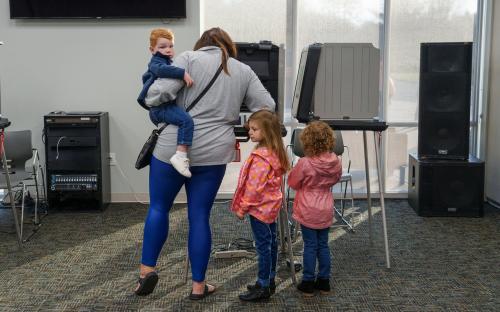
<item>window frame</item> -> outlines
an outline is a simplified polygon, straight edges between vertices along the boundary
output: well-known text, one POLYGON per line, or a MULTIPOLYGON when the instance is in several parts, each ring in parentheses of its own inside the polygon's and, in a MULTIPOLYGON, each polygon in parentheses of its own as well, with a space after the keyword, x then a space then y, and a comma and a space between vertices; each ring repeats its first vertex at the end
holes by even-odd
MULTIPOLYGON (((487 110, 489 55, 491 40, 491 27, 492 19, 491 14, 492 0, 477 0, 477 9, 474 17, 473 34, 473 63, 471 75, 472 86, 471 99, 471 118, 470 153, 479 158, 484 158, 485 152, 487 123, 484 114, 487 110)), ((297 41, 298 35, 298 0, 286 0, 286 6, 285 47, 291 47, 284 50, 285 57, 283 74, 282 93, 284 113, 283 122, 287 129, 293 130, 300 125, 291 115, 291 110, 295 83, 298 66, 296 57, 300 52, 297 41)), ((381 16, 379 24, 379 42, 381 61, 381 68, 380 94, 379 119, 387 120, 389 100, 389 68, 390 60, 391 0, 383 0, 381 4, 381 16)), ((386 187, 387 135, 383 133, 380 151, 381 174, 384 194, 393 195, 404 195, 408 192, 388 192, 386 187)), ((405 122, 395 121, 387 122, 389 128, 410 127, 418 127, 418 120, 405 122)), ((204 6, 200 5, 201 33, 204 25, 204 6)))

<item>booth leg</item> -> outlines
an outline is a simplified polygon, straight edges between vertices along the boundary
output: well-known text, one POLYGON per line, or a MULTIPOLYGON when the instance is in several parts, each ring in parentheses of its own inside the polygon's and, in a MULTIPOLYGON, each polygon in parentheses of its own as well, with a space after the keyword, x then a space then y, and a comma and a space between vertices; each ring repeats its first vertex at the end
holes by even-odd
POLYGON ((370 184, 369 165, 368 160, 367 141, 366 130, 363 130, 363 139, 364 153, 365 171, 366 183, 367 195, 368 217, 369 233, 369 237, 370 245, 374 244, 373 243, 372 236, 372 208, 371 191, 370 184))
POLYGON ((384 238, 384 242, 386 261, 386 267, 390 269, 390 262, 389 251, 388 240, 387 227, 385 209, 385 204, 384 197, 383 193, 384 191, 381 174, 380 175, 381 169, 380 171, 381 166, 379 157, 381 133, 379 132, 374 132, 374 139, 375 151, 377 170, 378 181, 380 197, 381 208, 382 214, 383 232, 384 238), (377 137, 378 134, 378 139, 377 137))

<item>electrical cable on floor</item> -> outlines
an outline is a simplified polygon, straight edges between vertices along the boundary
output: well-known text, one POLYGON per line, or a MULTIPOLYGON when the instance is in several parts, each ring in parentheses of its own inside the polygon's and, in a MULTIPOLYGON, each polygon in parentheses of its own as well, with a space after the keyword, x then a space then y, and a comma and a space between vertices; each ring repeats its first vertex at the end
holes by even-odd
POLYGON ((216 244, 212 246, 212 249, 211 254, 213 254, 220 251, 227 251, 228 249, 227 244, 216 244))
POLYGON ((217 252, 223 251, 244 250, 248 252, 254 253, 256 252, 255 247, 253 240, 242 238, 238 238, 227 244, 217 244, 212 247, 212 251, 211 253, 213 254, 217 252))
POLYGON ((233 199, 221 200, 217 200, 217 198, 214 202, 214 204, 227 204, 233 201, 231 200, 233 199))
POLYGON ((252 252, 255 252, 255 248, 254 241, 249 239, 242 238, 238 238, 229 243, 228 249, 231 250, 231 246, 235 247, 232 249, 240 250, 244 250, 252 252))

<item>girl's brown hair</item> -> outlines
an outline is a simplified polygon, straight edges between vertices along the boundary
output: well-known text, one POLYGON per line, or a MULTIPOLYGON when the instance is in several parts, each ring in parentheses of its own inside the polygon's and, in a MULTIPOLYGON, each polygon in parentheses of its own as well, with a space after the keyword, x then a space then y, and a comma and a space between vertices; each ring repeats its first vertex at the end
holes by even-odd
POLYGON ((281 135, 281 130, 280 123, 279 119, 277 115, 269 111, 265 110, 262 110, 255 112, 249 117, 248 122, 252 121, 256 123, 261 128, 263 140, 256 146, 259 147, 266 147, 277 155, 282 168, 286 173, 290 168, 290 163, 286 153, 285 149, 281 135))
POLYGON ((150 47, 154 47, 156 44, 158 39, 160 38, 164 38, 169 40, 173 42, 174 40, 174 35, 172 31, 168 29, 164 28, 156 28, 151 31, 150 36, 150 47))
POLYGON ((335 144, 335 139, 333 131, 327 123, 320 121, 314 121, 309 123, 305 129, 301 132, 300 139, 303 145, 304 153, 307 156, 311 157, 318 156, 326 152, 331 152, 335 144))
POLYGON ((204 32, 194 46, 194 51, 204 47, 209 46, 215 46, 219 47, 222 51, 222 64, 224 72, 228 75, 230 75, 227 68, 227 60, 231 57, 236 58, 237 54, 237 50, 235 45, 229 35, 225 31, 218 27, 214 27, 204 32))

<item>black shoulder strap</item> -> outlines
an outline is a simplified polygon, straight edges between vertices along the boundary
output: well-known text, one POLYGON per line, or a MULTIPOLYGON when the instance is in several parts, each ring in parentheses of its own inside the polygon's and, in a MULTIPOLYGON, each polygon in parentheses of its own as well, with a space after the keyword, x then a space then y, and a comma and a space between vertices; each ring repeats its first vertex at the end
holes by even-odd
POLYGON ((217 71, 211 80, 205 88, 191 104, 187 107, 186 112, 190 111, 197 103, 206 93, 211 87, 221 72, 223 68, 221 63, 217 71))
MULTIPOLYGON (((221 72, 223 68, 222 64, 221 64, 218 69, 217 71, 211 80, 208 84, 204 89, 192 103, 187 107, 186 112, 190 111, 199 101, 206 93, 211 87, 221 72)), ((167 125, 168 127, 168 123, 166 123, 159 129, 158 130, 158 134, 159 134, 164 130, 167 125)))

